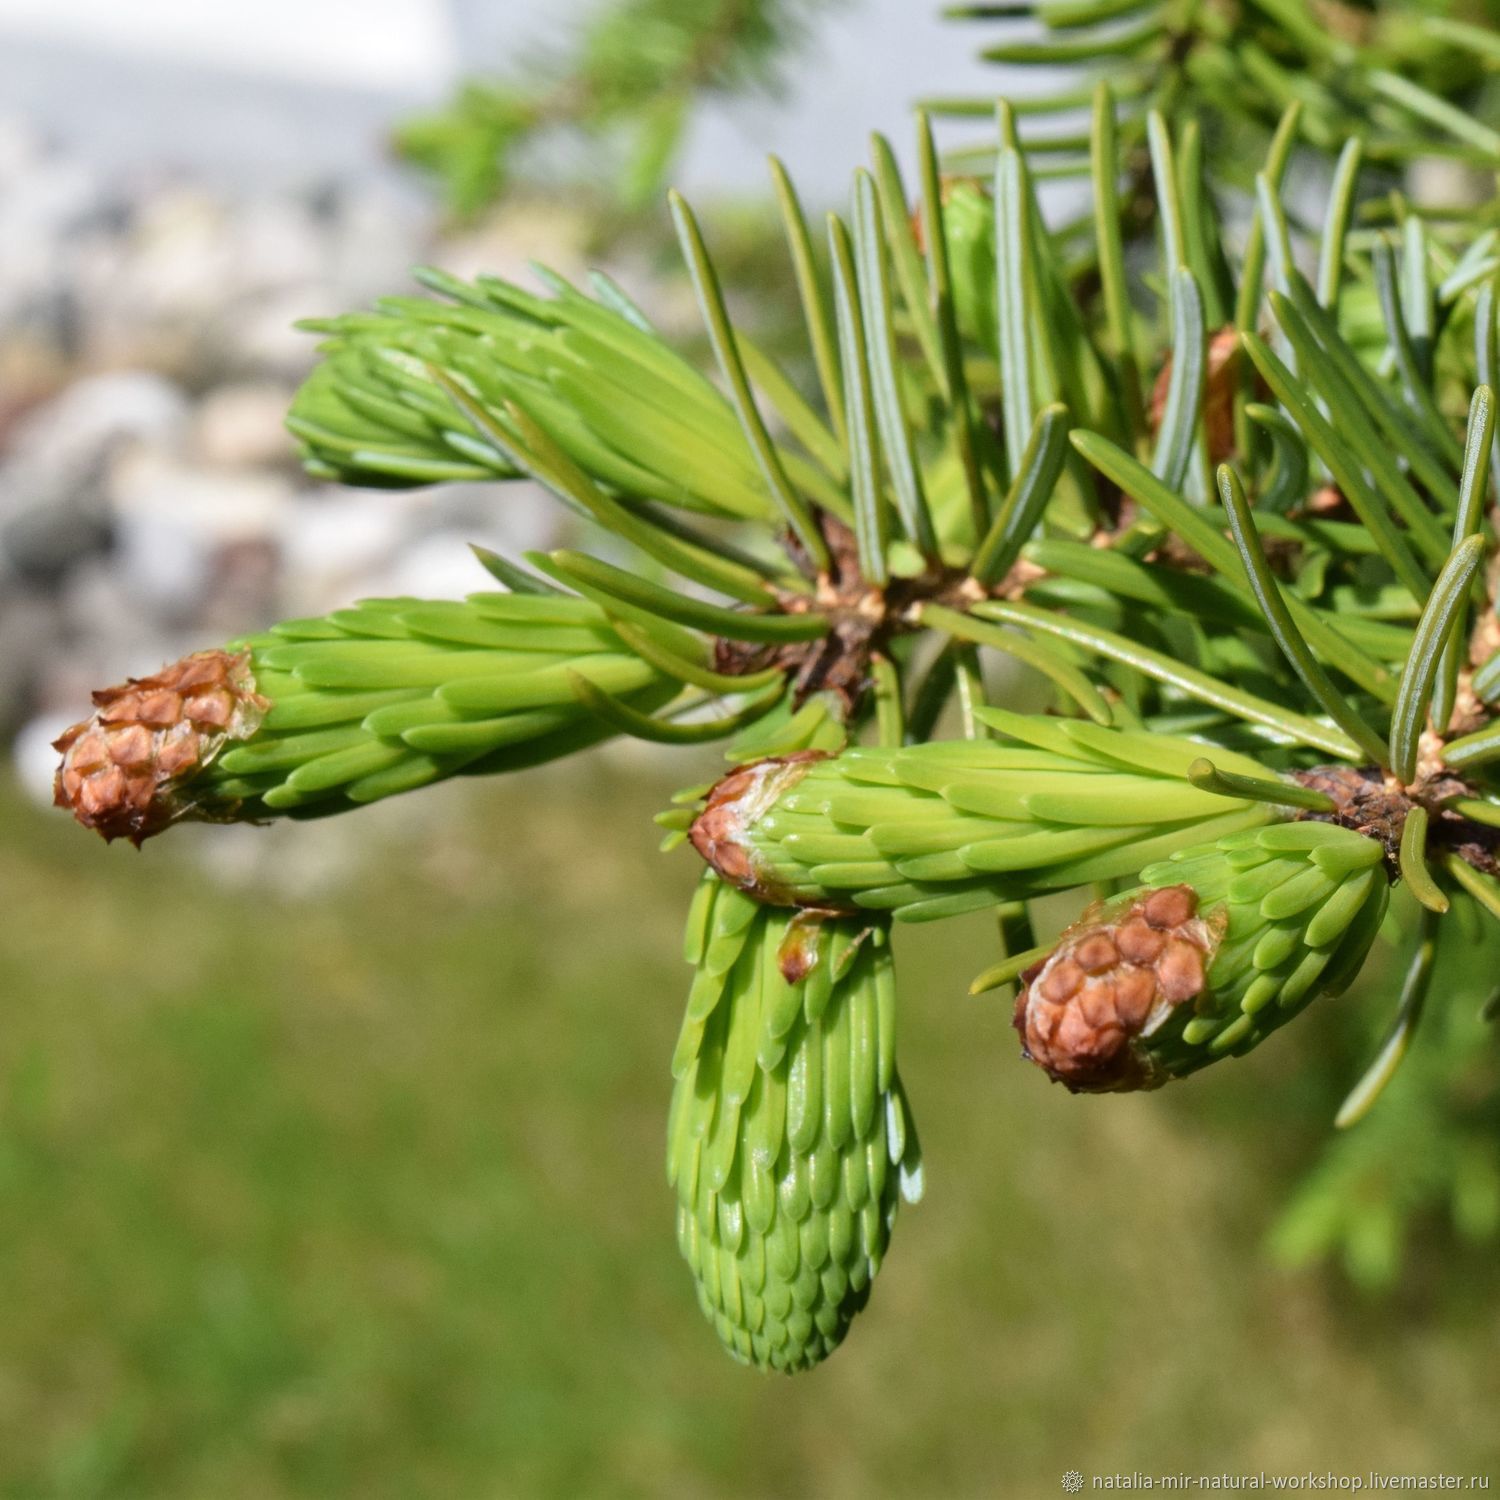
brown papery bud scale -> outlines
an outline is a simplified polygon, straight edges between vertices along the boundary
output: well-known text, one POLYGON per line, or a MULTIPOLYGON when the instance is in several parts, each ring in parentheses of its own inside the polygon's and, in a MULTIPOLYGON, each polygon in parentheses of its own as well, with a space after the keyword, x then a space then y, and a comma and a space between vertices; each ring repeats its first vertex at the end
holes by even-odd
POLYGON ((1177 885, 1146 892, 1121 905, 1094 907, 1067 930, 1047 958, 1024 973, 1013 1019, 1026 1056, 1074 1092, 1128 1091, 1155 1087, 1165 1081, 1136 1043, 1178 1006, 1191 1003, 1204 992, 1207 972, 1222 936, 1222 926, 1198 916, 1198 896, 1191 886, 1177 885))
POLYGON ((137 846, 192 810, 192 799, 181 794, 182 783, 211 762, 226 742, 250 737, 271 705, 255 691, 248 650, 235 654, 215 650, 192 654, 152 675, 92 693, 97 712, 66 730, 53 746, 64 755, 53 785, 55 805, 70 810, 83 826, 97 830, 107 841, 124 836, 137 846))

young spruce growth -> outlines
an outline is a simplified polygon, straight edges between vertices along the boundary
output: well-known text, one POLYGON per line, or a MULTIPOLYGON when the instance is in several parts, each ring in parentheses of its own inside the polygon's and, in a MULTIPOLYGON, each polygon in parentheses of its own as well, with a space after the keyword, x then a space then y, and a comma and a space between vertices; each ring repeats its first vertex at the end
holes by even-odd
MULTIPOLYGON (((708 864, 688 921, 689 993, 667 1135, 680 1243, 704 1309, 731 1353, 783 1371, 811 1367, 840 1344, 886 1256, 899 1202, 920 1196, 921 1158, 897 1063, 896 924, 993 910, 1004 947, 977 992, 1012 986, 1021 1055, 1073 1091, 1150 1089, 1250 1049, 1364 970, 1405 975, 1391 1032, 1338 1121, 1363 1117, 1404 1055, 1443 964, 1442 1007, 1474 1014, 1493 981, 1473 956, 1500 927, 1500 656, 1495 555, 1500 136, 1491 85, 1500 38, 1479 4, 1048 0, 960 9, 1026 29, 991 50, 1000 61, 1076 66, 1079 83, 1001 103, 992 140, 944 174, 927 114, 918 115, 915 184, 880 138, 844 213, 815 234, 781 165, 772 172, 807 331, 807 369, 784 369, 731 321, 698 218, 675 194, 672 211, 714 359, 705 372, 668 345, 625 291, 599 275, 585 289, 542 271, 540 290, 419 272, 428 295, 316 323, 325 355, 288 419, 312 473, 362 486, 529 477, 586 522, 595 550, 481 559, 501 588, 458 603, 370 599, 322 619, 292 621, 96 696, 97 712, 62 738, 56 800, 107 837, 140 841, 180 820, 324 816, 446 777, 521 769, 621 734, 680 746, 725 741, 729 774, 685 792, 659 822, 708 864), (1484 169, 1467 197, 1424 203, 1421 163, 1440 156, 1484 169), (1033 899, 1073 890, 1080 915, 1059 937, 1032 929, 1033 899), (1074 177, 1088 189, 1084 213, 1042 213, 1038 184, 1074 177)), ((1404 1208, 1449 1192, 1471 1232, 1494 1231, 1495 1162, 1460 1142, 1425 1164, 1404 1208)), ((1312 1249, 1340 1242, 1366 1165, 1349 1153, 1331 1162, 1285 1235, 1312 1249)), ((1442 1069, 1422 1068, 1427 1109, 1442 1115, 1442 1069)))

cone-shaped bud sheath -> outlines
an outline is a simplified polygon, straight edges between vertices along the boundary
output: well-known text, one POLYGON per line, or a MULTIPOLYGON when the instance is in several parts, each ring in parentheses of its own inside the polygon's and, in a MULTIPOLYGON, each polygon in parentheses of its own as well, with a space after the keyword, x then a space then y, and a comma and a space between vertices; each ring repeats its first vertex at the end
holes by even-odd
POLYGON ((125 836, 137 845, 182 815, 190 804, 180 789, 214 760, 227 743, 249 740, 259 728, 270 704, 256 691, 249 650, 233 652, 209 651, 191 655, 152 676, 94 692, 95 714, 67 730, 53 745, 63 757, 55 778, 54 801, 108 840, 125 836))
POLYGON ((489 276, 471 285, 437 273, 425 273, 426 283, 455 301, 389 297, 377 311, 306 324, 329 335, 323 361, 302 387, 287 418, 309 469, 320 476, 363 485, 405 485, 518 473, 517 455, 529 446, 508 408, 519 408, 580 468, 609 489, 730 518, 765 518, 772 512, 755 460, 727 400, 703 374, 623 311, 590 299, 556 279, 557 296, 539 296, 489 276))
POLYGON ((589 711, 578 698, 575 674, 640 711, 657 708, 679 687, 628 648, 593 603, 572 597, 494 593, 458 601, 370 600, 323 618, 288 622, 221 652, 199 653, 147 678, 94 694, 98 711, 58 740, 65 757, 57 778, 57 802, 109 838, 125 835, 137 842, 186 816, 217 820, 316 815, 348 809, 452 775, 498 772, 553 759, 609 736, 615 729, 589 711))
POLYGON ((1354 978, 1374 940, 1388 902, 1389 884, 1381 843, 1335 825, 1308 821, 1275 824, 1234 834, 1183 851, 1142 871, 1140 889, 1093 907, 1065 932, 1052 952, 1024 975, 1014 1015, 1025 1053, 1057 1081, 1080 1093, 1152 1088, 1224 1057, 1246 1053, 1320 994, 1337 992, 1354 978))
MULTIPOLYGON (((1185 774, 1204 746, 1171 737, 1111 730, 1084 723, 985 711, 988 720, 1012 738, 1010 744, 987 740, 924 744, 898 749, 859 747, 835 757, 797 755, 758 762, 736 770, 713 789, 690 835, 701 855, 728 880, 763 902, 835 912, 888 912, 903 920, 925 920, 1086 883, 1134 876, 1144 862, 1218 835, 1265 823, 1277 815, 1274 808, 1195 788, 1185 774)), ((1253 762, 1215 750, 1216 764, 1264 779, 1269 773, 1253 762)))
POLYGON ((812 1367, 836 1348, 864 1303, 886 1253, 899 1202, 918 1199, 922 1181, 918 1143, 894 1061, 895 991, 889 936, 883 924, 847 919, 818 919, 769 910, 709 875, 700 886, 689 923, 685 955, 697 968, 674 1061, 675 1084, 669 1122, 668 1175, 677 1192, 678 1243, 696 1278, 700 1303, 730 1353, 757 1366, 791 1372, 812 1367))

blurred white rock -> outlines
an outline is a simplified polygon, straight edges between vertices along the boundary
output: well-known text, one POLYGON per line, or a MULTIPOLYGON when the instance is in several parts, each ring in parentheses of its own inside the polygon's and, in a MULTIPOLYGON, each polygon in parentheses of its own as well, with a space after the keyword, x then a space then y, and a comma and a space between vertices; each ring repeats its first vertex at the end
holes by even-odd
MULTIPOLYGON (((165 626, 188 626, 203 614, 213 590, 225 548, 254 541, 275 548, 294 494, 291 480, 276 471, 218 468, 185 463, 158 451, 139 450, 122 463, 113 487, 115 526, 115 571, 140 614, 165 626)), ((243 621, 239 628, 261 622, 243 621)))
POLYGON ((114 557, 115 576, 126 594, 138 603, 140 613, 152 622, 189 621, 206 588, 210 570, 211 546, 203 531, 162 510, 133 513, 117 529, 114 557))
POLYGON ((43 707, 72 704, 86 710, 92 689, 151 672, 200 644, 189 613, 174 606, 172 598, 153 596, 140 590, 114 559, 101 557, 88 560, 72 570, 58 594, 62 640, 66 643, 37 686, 43 707))
POLYGON ((295 326, 298 321, 330 306, 340 306, 344 299, 320 282, 268 291, 240 299, 221 308, 217 319, 219 353, 233 372, 297 383, 304 377, 316 361, 317 337, 295 326))
POLYGON ((142 447, 122 456, 113 475, 112 492, 120 526, 129 526, 138 517, 168 518, 185 528, 217 542, 278 533, 296 489, 290 477, 276 471, 221 467, 184 460, 171 453, 142 447))
POLYGON ((363 492, 325 488, 295 494, 285 514, 280 534, 284 570, 283 603, 293 615, 321 612, 353 597, 351 590, 372 591, 363 582, 379 574, 402 547, 424 502, 411 492, 363 492))
POLYGON ((295 442, 283 424, 293 391, 280 384, 266 381, 224 384, 206 393, 194 412, 191 445, 194 457, 210 467, 247 468, 289 465, 295 461, 295 442))
POLYGON ((58 650, 60 613, 52 591, 23 585, 0 591, 0 739, 13 732, 36 699, 36 687, 58 650))
POLYGON ((29 304, 41 303, 67 284, 68 258, 58 253, 63 244, 98 207, 104 190, 97 176, 82 160, 28 160, 18 151, 14 171, 7 174, 0 196, 0 316, 8 322, 25 312, 29 304))
POLYGON ((299 316, 336 314, 404 287, 412 266, 436 253, 429 203, 379 182, 358 182, 340 186, 326 194, 324 219, 327 256, 324 273, 328 302, 304 308, 299 316))
POLYGON ((377 596, 397 596, 410 595, 422 598, 456 599, 485 589, 491 582, 470 549, 472 533, 456 530, 438 530, 413 540, 392 557, 386 568, 370 580, 369 592, 377 596))
POLYGON ((90 454, 101 445, 124 437, 172 444, 185 432, 189 410, 188 398, 176 384, 159 374, 142 370, 124 370, 80 377, 52 401, 19 422, 11 434, 4 470, 6 483, 14 482, 17 469, 24 464, 47 472, 83 453, 90 454))
POLYGON ((171 446, 180 441, 189 417, 186 397, 171 381, 145 371, 129 371, 83 378, 15 424, 0 472, 0 583, 8 577, 50 578, 61 574, 76 560, 106 546, 113 522, 111 476, 123 450, 148 446, 171 446))
POLYGON ((224 230, 234 257, 233 286, 249 290, 306 285, 324 277, 329 253, 325 228, 318 220, 313 207, 304 196, 258 194, 239 204, 225 219, 224 230))
POLYGON ((576 521, 560 500, 532 482, 498 482, 445 485, 429 491, 433 525, 464 533, 466 540, 511 553, 555 547, 576 521))

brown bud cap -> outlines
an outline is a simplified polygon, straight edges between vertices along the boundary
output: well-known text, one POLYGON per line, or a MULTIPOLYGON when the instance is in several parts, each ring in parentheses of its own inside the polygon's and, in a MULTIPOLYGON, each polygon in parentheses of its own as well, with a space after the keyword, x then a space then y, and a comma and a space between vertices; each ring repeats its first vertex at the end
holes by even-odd
POLYGON ((759 760, 740 767, 722 778, 709 792, 703 810, 690 828, 689 839, 702 858, 724 879, 756 899, 772 905, 796 905, 796 901, 782 890, 761 866, 745 835, 753 824, 783 794, 803 776, 810 764, 825 757, 825 752, 810 750, 759 760))
POLYGON ((180 783, 210 763, 227 741, 247 739, 259 725, 271 704, 255 691, 248 650, 234 655, 217 650, 195 653, 151 676, 92 693, 97 712, 67 730, 53 745, 64 756, 55 780, 55 805, 69 809, 83 826, 95 829, 108 841, 125 836, 137 845, 192 810, 192 800, 181 795, 180 783))
POLYGON ((817 966, 824 949, 826 937, 823 925, 824 919, 821 913, 803 910, 799 912, 788 922, 785 935, 777 950, 778 969, 787 983, 792 986, 803 982, 817 966))
POLYGON ((1023 974, 1013 1022, 1023 1042, 1023 1054, 1074 1092, 1126 1091, 1154 1087, 1165 1081, 1137 1041, 1157 1028, 1175 1006, 1190 1002, 1204 992, 1207 971, 1221 939, 1223 923, 1198 916, 1198 896, 1191 886, 1178 885, 1140 894, 1121 903, 1093 908, 1064 933, 1049 957, 1023 974))

